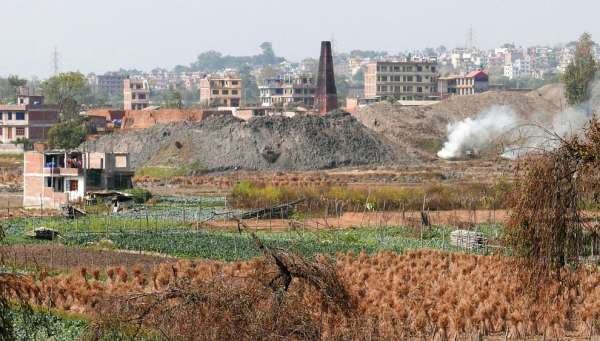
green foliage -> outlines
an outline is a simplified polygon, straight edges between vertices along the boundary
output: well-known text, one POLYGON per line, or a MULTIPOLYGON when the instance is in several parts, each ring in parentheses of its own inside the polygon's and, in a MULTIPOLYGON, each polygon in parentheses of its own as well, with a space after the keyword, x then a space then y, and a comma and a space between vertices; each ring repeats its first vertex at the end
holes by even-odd
POLYGON ((73 149, 79 146, 84 141, 87 134, 88 133, 86 125, 76 121, 65 122, 59 123, 50 128, 48 132, 48 141, 50 148, 59 149, 73 149))
POLYGON ((134 197, 134 201, 139 204, 141 204, 145 203, 152 198, 152 193, 148 190, 140 188, 136 188, 132 189, 128 189, 124 191, 127 193, 131 193, 134 197))
POLYGON ((179 91, 175 90, 169 90, 168 95, 165 106, 168 108, 181 109, 183 108, 183 104, 182 95, 179 91))
POLYGON ((503 84, 506 89, 536 89, 541 87, 545 85, 557 83, 560 81, 560 76, 557 74, 550 75, 545 75, 544 79, 526 78, 518 78, 510 79, 506 77, 502 76, 493 81, 498 84, 503 84))
POLYGON ((573 61, 567 68, 561 79, 565 85, 567 101, 571 105, 577 105, 587 101, 590 97, 590 86, 598 69, 594 56, 594 43, 589 33, 583 33, 576 45, 575 56, 573 61))
POLYGON ((341 205, 345 211, 364 211, 367 205, 382 210, 396 210, 400 209, 413 210, 422 210, 424 199, 426 208, 433 210, 438 210, 462 208, 499 208, 504 207, 512 187, 509 183, 502 181, 495 184, 458 184, 452 185, 434 184, 418 187, 379 187, 371 188, 348 186, 261 186, 251 182, 243 181, 233 187, 230 197, 230 203, 235 206, 252 209, 265 207, 280 203, 290 202, 299 199, 305 199, 306 204, 298 208, 302 210, 304 206, 314 209, 331 209, 341 205))
POLYGON ((72 119, 78 115, 79 105, 84 104, 89 102, 91 98, 91 93, 86 79, 84 75, 78 72, 68 72, 59 74, 48 79, 41 84, 42 91, 46 97, 46 102, 57 105, 60 111, 65 119, 72 119))
POLYGON ((35 310, 30 307, 22 307, 18 308, 12 308, 9 313, 12 320, 12 325, 14 340, 75 340, 80 338, 83 334, 89 323, 82 318, 78 317, 69 316, 65 314, 60 315, 51 311, 45 310, 35 310))
POLYGON ((252 73, 252 68, 247 65, 239 67, 239 74, 242 81, 243 87, 243 93, 242 95, 243 105, 255 104, 259 102, 259 94, 260 94, 257 81, 255 77, 252 73))
POLYGON ((26 85, 27 84, 27 80, 23 79, 21 79, 16 75, 11 75, 8 77, 8 81, 9 85, 15 89, 26 85))
POLYGON ((30 139, 21 137, 12 142, 16 145, 22 144, 25 150, 31 150, 33 146, 33 143, 30 139))
POLYGON ((239 69, 244 66, 255 67, 276 64, 283 62, 285 59, 275 55, 271 43, 265 42, 260 45, 262 52, 261 54, 253 56, 238 56, 223 55, 219 52, 215 51, 208 51, 203 53, 198 56, 196 62, 192 63, 189 68, 190 71, 215 72, 228 68, 239 69))
MULTIPOLYGON (((452 228, 436 227, 423 231, 423 237, 421 241, 419 229, 404 227, 383 227, 378 229, 366 228, 346 230, 300 231, 271 232, 260 231, 256 234, 269 247, 295 251, 304 256, 311 258, 320 254, 333 255, 350 251, 357 253, 364 250, 368 255, 385 250, 401 253, 407 250, 424 248, 460 251, 449 245, 449 233, 452 228)), ((231 261, 252 259, 262 255, 252 238, 248 234, 231 231, 180 231, 176 233, 165 233, 149 231, 138 233, 134 230, 109 233, 108 238, 116 244, 118 249, 151 251, 178 257, 211 259, 231 261)), ((68 242, 72 245, 88 245, 98 242, 105 235, 80 233, 68 237, 68 242)))
POLYGON ((177 167, 161 166, 150 166, 144 167, 136 172, 136 176, 143 176, 164 178, 193 175, 198 175, 202 174, 206 172, 206 170, 199 161, 195 161, 191 163, 177 167))

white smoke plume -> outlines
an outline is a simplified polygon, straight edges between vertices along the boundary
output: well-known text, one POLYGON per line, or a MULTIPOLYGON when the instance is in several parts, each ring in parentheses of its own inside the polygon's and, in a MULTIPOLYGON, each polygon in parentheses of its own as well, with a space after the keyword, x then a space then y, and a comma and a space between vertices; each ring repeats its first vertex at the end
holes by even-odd
POLYGON ((519 119, 518 115, 509 106, 494 106, 484 111, 474 118, 467 118, 461 121, 448 124, 448 139, 441 150, 437 153, 438 157, 445 159, 461 158, 466 156, 467 153, 478 151, 489 147, 503 135, 511 129, 517 126, 519 119))
POLYGON ((576 108, 571 108, 554 115, 543 113, 534 114, 527 120, 521 117, 509 106, 494 106, 481 112, 478 116, 448 124, 448 137, 441 150, 437 153, 438 157, 445 159, 458 159, 499 144, 504 145, 504 151, 501 157, 513 159, 517 158, 533 150, 547 150, 555 148, 559 142, 556 137, 564 138, 572 135, 579 134, 592 117, 592 108, 597 108, 600 104, 600 82, 596 82, 592 88, 590 101, 576 108))

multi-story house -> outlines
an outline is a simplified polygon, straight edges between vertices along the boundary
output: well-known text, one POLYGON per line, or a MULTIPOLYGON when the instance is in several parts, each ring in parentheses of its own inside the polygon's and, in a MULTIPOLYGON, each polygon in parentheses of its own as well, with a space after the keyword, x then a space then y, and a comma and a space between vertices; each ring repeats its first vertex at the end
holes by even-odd
POLYGON ((11 105, 0 105, 0 143, 6 144, 14 142, 20 139, 27 139, 33 142, 43 141, 48 138, 48 131, 54 124, 58 122, 59 116, 58 110, 44 105, 44 96, 30 96, 25 94, 17 95, 17 104, 11 105))
POLYGON ((470 95, 487 91, 489 88, 489 78, 488 74, 480 70, 473 71, 465 75, 454 75, 438 78, 438 90, 441 98, 445 98, 454 95, 462 96, 465 95, 470 95))
POLYGON ((121 92, 123 88, 123 81, 127 78, 121 74, 115 73, 107 73, 103 75, 93 75, 88 78, 90 85, 91 89, 95 92, 107 94, 111 96, 117 94, 121 92))
POLYGON ((433 59, 417 61, 384 61, 371 63, 367 65, 367 71, 365 77, 364 94, 366 98, 393 98, 401 100, 427 100, 437 98, 437 81, 438 75, 437 60, 433 59))
POLYGON ((24 157, 23 192, 23 208, 44 208, 59 209, 62 205, 83 200, 86 191, 98 189, 115 189, 131 187, 131 179, 134 173, 130 167, 128 153, 99 153, 72 151, 48 151, 43 149, 25 152, 24 157))
POLYGON ((510 79, 521 78, 526 78, 531 77, 532 71, 530 58, 525 58, 523 59, 518 59, 511 63, 504 66, 504 76, 510 79))
POLYGON ((200 104, 211 107, 240 107, 242 98, 242 79, 231 74, 219 76, 211 75, 207 76, 200 81, 200 104))
POLYGON ((296 104, 308 107, 314 107, 316 87, 312 75, 306 74, 287 74, 280 77, 266 80, 263 84, 259 86, 261 104, 263 107, 282 106, 288 106, 291 104, 296 104))
POLYGON ((148 107, 150 102, 149 103, 150 91, 148 81, 144 79, 136 78, 126 78, 123 82, 123 92, 124 110, 142 110, 148 107))

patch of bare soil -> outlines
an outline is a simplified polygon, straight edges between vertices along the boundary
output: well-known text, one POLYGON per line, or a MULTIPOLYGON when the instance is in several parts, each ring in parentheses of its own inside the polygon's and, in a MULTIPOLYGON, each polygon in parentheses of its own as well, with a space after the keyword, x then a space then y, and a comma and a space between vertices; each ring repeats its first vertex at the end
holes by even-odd
POLYGON ((145 253, 129 252, 124 252, 117 250, 113 250, 73 247, 69 247, 59 244, 42 244, 38 245, 24 245, 0 246, 0 253, 5 264, 12 264, 23 266, 35 267, 41 269, 48 269, 66 271, 77 271, 84 266, 87 270, 102 269, 113 266, 122 266, 129 268, 136 265, 148 270, 160 264, 175 261, 175 259, 159 255, 153 255, 145 253))
MULTIPOLYGON (((405 212, 366 212, 362 213, 352 212, 346 212, 339 216, 332 216, 325 218, 308 218, 297 221, 282 219, 255 219, 245 220, 246 224, 251 228, 259 230, 285 230, 296 227, 316 229, 370 228, 392 226, 420 226, 422 220, 420 211, 407 211, 405 212)), ((428 213, 430 223, 434 225, 449 225, 464 228, 472 227, 478 224, 500 224, 505 222, 508 216, 508 210, 452 210, 450 211, 433 211, 428 213)), ((233 220, 226 221, 215 221, 206 223, 206 227, 214 228, 237 229, 237 222, 233 220)))

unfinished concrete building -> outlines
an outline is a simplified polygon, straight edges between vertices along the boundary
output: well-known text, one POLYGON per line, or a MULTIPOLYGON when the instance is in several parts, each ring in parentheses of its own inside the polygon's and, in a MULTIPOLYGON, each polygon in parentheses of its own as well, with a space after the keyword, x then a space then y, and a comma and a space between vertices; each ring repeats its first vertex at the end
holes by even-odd
POLYGON ((437 85, 438 72, 437 67, 437 60, 431 59, 426 60, 410 61, 381 61, 368 64, 365 79, 364 88, 365 86, 364 96, 369 99, 393 99, 406 101, 421 100, 430 100, 437 99, 438 94, 436 89, 437 85))
POLYGON ((314 105, 315 94, 316 90, 314 82, 313 76, 309 74, 286 74, 276 78, 267 79, 259 86, 261 106, 266 107, 275 107, 279 106, 284 107, 295 105, 312 108, 314 105))
POLYGON ((132 184, 131 180, 134 174, 130 167, 128 154, 122 153, 87 153, 76 151, 48 151, 39 150, 24 152, 23 197, 23 208, 57 209, 66 204, 82 200, 87 191, 94 190, 103 190, 125 188, 130 188, 132 184))
POLYGON ((323 41, 321 44, 321 49, 317 81, 315 104, 318 114, 324 114, 330 111, 338 109, 337 91, 335 81, 333 59, 331 45, 331 41, 323 41))
POLYGON ((123 81, 123 92, 124 110, 141 110, 146 109, 149 105, 149 100, 150 92, 149 85, 147 81, 143 79, 136 79, 128 78, 123 81))
POLYGON ((232 74, 227 74, 225 75, 209 75, 200 81, 200 103, 205 106, 210 107, 240 107, 242 99, 242 79, 232 74))

